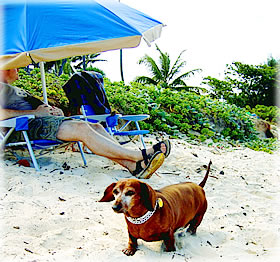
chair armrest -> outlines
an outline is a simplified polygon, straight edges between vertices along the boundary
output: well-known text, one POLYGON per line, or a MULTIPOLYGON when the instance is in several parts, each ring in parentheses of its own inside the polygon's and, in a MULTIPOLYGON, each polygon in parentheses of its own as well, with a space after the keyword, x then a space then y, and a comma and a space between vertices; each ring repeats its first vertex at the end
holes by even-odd
POLYGON ((0 121, 0 127, 16 127, 18 122, 19 121, 25 119, 31 119, 36 117, 33 115, 23 115, 21 116, 15 117, 3 120, 0 121))
POLYGON ((140 115, 124 115, 120 116, 120 119, 123 119, 129 121, 141 121, 146 119, 150 117, 148 116, 150 115, 144 114, 140 115))
POLYGON ((79 119, 83 119, 86 120, 84 119, 94 120, 99 122, 102 121, 106 121, 106 118, 112 115, 108 114, 104 114, 102 115, 92 115, 88 116, 80 115, 70 116, 73 118, 79 119))
POLYGON ((10 136, 14 130, 19 131, 28 130, 28 120, 36 117, 33 115, 23 115, 21 116, 15 117, 3 120, 0 121, 0 127, 4 127, 9 128, 9 129, 6 134, 2 134, 1 132, 1 138, 0 147, 3 148, 7 141, 10 136))

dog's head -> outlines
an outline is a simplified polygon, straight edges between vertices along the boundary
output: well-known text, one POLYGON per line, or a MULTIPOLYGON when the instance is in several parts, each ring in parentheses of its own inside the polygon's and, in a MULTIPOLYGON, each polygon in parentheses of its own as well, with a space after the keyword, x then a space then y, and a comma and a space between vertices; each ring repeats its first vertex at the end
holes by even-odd
POLYGON ((136 179, 124 179, 126 180, 121 180, 116 183, 113 183, 107 187, 102 198, 99 202, 109 202, 115 200, 115 201, 112 207, 115 212, 119 213, 123 213, 129 216, 133 216, 135 217, 140 216, 148 210, 152 211, 154 209, 156 198, 156 194, 154 190, 147 184, 140 181, 136 179))

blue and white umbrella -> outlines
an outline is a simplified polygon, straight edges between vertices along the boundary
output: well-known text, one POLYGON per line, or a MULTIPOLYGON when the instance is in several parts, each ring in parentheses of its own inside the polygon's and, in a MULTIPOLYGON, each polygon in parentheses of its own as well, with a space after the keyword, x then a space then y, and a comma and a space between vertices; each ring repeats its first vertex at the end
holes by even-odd
POLYGON ((147 15, 115 0, 23 0, 1 0, 0 4, 2 36, 0 50, 0 69, 8 69, 22 67, 26 66, 33 62, 49 61, 53 61, 73 56, 91 54, 109 50, 134 47, 138 46, 142 38, 149 44, 160 36, 163 24, 147 15))

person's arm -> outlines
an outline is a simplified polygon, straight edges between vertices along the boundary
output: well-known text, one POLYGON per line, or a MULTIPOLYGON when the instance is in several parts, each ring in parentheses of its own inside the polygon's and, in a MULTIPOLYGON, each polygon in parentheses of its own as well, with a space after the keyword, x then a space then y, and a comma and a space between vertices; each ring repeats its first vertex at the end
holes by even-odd
POLYGON ((24 110, 4 109, 0 109, 0 120, 4 120, 10 118, 19 116, 24 115, 28 115, 28 114, 37 116, 38 117, 48 116, 52 115, 57 116, 62 116, 64 115, 61 109, 44 104, 37 107, 36 109, 32 110, 24 110))

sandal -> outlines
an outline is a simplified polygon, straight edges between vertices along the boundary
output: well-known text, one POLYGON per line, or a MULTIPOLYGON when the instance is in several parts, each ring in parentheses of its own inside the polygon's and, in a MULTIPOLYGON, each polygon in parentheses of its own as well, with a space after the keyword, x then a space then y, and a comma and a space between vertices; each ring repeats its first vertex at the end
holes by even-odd
POLYGON ((150 178, 155 171, 163 164, 165 157, 163 153, 158 151, 156 152, 152 155, 147 155, 146 151, 144 148, 142 151, 141 149, 144 160, 142 160, 136 162, 136 168, 132 173, 132 175, 137 177, 138 178, 142 179, 146 179, 150 178), (141 165, 141 161, 145 161, 144 162, 146 166, 144 169, 141 165))
POLYGON ((164 140, 154 145, 153 148, 154 152, 158 152, 157 151, 161 152, 161 145, 164 144, 166 148, 166 152, 164 154, 166 159, 169 155, 171 150, 171 144, 169 140, 164 140))

